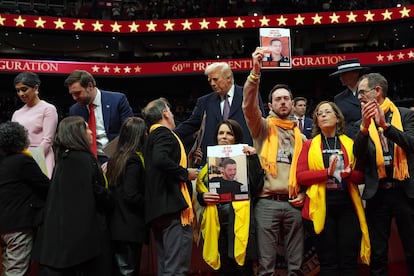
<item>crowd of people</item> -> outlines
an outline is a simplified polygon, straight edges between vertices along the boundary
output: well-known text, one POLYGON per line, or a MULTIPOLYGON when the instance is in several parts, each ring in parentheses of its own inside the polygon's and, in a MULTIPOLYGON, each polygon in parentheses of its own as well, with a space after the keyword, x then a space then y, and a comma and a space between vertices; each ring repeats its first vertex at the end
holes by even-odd
POLYGON ((14 78, 14 88, 24 106, 14 112, 9 121, 0 124, 0 239, 3 275, 26 275, 30 270, 37 275, 139 275, 142 248, 152 233, 157 253, 157 275, 189 275, 195 239, 202 239, 202 258, 218 275, 273 275, 278 266, 277 255, 281 240, 288 275, 304 275, 305 236, 310 235, 319 263, 319 275, 358 275, 359 263, 368 265, 372 275, 388 275, 388 242, 390 235, 391 219, 395 219, 403 245, 408 275, 414 275, 414 243, 411 238, 414 227, 414 179, 414 111, 396 106, 387 96, 388 82, 380 73, 367 73, 368 68, 361 65, 358 59, 340 61, 331 76, 338 76, 346 89, 335 98, 335 102, 321 100, 311 113, 313 118, 306 118, 307 98, 293 97, 294 93, 286 83, 275 84, 266 98, 267 112, 259 92, 265 50, 259 46, 252 54, 252 68, 243 86, 236 85, 230 66, 224 62, 213 63, 206 67, 205 74, 213 92, 197 99, 192 115, 177 126, 171 104, 166 98, 152 99, 142 110, 140 117, 135 117, 124 93, 101 90, 92 75, 85 70, 75 70, 63 81, 75 103, 70 108, 68 116, 58 122, 56 107, 39 98, 40 80, 36 73, 22 72, 14 78), (212 165, 207 157, 209 146, 226 146, 226 154, 232 153, 231 145, 242 144, 247 164, 247 189, 242 189, 243 182, 236 177, 241 169, 235 159, 225 156, 212 165), (353 106, 355 111, 350 113, 345 103, 353 106), (361 196, 359 184, 365 184, 361 196))
POLYGON ((223 1, 217 0, 213 1, 205 0, 200 1, 192 0, 161 0, 141 1, 137 0, 117 1, 79 1, 64 5, 62 0, 62 5, 24 5, 21 3, 13 7, 3 8, 2 12, 6 13, 72 17, 114 20, 123 20, 191 18, 225 16, 244 16, 249 15, 253 12, 264 14, 295 13, 328 11, 388 8, 397 6, 397 4, 408 4, 413 1, 382 0, 349 1, 331 0, 325 0, 311 1, 307 0, 273 1, 268 0, 250 1, 243 0, 223 1))

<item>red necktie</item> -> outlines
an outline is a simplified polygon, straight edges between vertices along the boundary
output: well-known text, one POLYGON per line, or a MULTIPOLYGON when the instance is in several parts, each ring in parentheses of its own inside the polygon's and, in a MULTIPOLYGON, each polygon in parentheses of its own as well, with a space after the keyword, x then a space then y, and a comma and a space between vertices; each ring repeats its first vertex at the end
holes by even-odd
POLYGON ((298 118, 298 123, 300 131, 303 132, 303 125, 302 118, 298 118))
POLYGON ((89 115, 88 124, 89 128, 92 132, 92 139, 91 150, 94 155, 97 156, 97 152, 96 135, 96 119, 94 109, 95 109, 95 105, 93 104, 89 104, 89 115))
POLYGON ((230 110, 230 106, 228 98, 228 95, 225 95, 224 98, 223 116, 223 120, 224 120, 228 119, 230 110))

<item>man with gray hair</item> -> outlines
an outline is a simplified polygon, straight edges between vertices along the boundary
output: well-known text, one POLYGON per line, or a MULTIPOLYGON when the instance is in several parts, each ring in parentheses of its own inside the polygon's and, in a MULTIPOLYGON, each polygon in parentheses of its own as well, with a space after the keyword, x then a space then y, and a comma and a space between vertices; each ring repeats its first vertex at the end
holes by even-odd
POLYGON ((196 168, 187 168, 187 156, 183 145, 180 139, 173 131, 175 125, 174 116, 170 109, 170 105, 164 97, 149 102, 143 110, 143 116, 149 128, 149 132, 145 146, 144 155, 146 172, 144 201, 145 205, 145 221, 151 228, 156 242, 158 261, 158 275, 188 275, 190 268, 193 230, 192 225, 194 218, 191 198, 192 192, 191 181, 197 178, 198 172, 196 168))
POLYGON ((354 153, 356 158, 364 164, 365 187, 361 197, 367 201, 365 210, 371 244, 370 275, 389 275, 388 268, 388 245, 392 219, 394 217, 403 246, 406 262, 408 275, 414 275, 414 241, 411 236, 414 231, 414 118, 414 112, 404 107, 398 107, 387 97, 388 83, 384 76, 378 73, 371 73, 362 76, 359 80, 357 88, 358 98, 361 103, 362 118, 359 122, 360 128, 355 138, 354 145, 354 153))
MULTIPOLYGON (((214 129, 223 119, 232 119, 238 122, 242 127, 244 134, 244 142, 252 146, 252 139, 245 120, 241 107, 243 99, 243 88, 235 84, 233 73, 228 63, 224 62, 215 62, 206 67, 205 72, 213 92, 198 98, 196 104, 190 117, 175 128, 175 132, 183 139, 192 135, 202 127, 200 131, 201 149, 203 153, 203 159, 199 165, 205 163, 206 150, 207 146, 215 145, 214 129), (202 128, 203 120, 205 120, 205 126, 202 128)), ((264 115, 263 103, 259 94, 259 107, 264 115)))

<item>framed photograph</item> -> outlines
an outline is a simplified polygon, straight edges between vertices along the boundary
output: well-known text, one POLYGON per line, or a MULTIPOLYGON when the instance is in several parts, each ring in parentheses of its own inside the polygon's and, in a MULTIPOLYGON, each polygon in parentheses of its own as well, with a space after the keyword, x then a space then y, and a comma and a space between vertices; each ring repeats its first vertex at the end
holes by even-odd
POLYGON ((259 39, 261 48, 265 49, 265 58, 263 59, 262 68, 265 69, 278 69, 282 68, 291 69, 291 42, 290 29, 286 28, 260 28, 259 31, 260 35, 259 39))
POLYGON ((247 159, 246 155, 242 152, 244 144, 237 144, 235 145, 229 145, 211 146, 207 147, 208 177, 208 187, 210 192, 219 193, 221 202, 228 202, 249 199, 248 180, 247 159))

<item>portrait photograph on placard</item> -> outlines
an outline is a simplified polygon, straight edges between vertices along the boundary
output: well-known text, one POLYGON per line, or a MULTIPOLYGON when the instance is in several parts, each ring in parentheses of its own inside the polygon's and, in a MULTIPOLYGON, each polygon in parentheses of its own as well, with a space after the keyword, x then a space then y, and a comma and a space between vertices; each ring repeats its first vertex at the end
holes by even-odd
POLYGON ((246 155, 242 152, 244 144, 237 144, 235 145, 227 145, 211 146, 207 147, 208 173, 208 187, 210 192, 219 193, 221 202, 229 202, 249 199, 248 183, 247 160, 246 155))
POLYGON ((270 68, 275 69, 284 68, 288 69, 291 68, 291 42, 290 29, 286 28, 260 28, 259 33, 260 46, 265 52, 265 56, 262 62, 262 69, 270 68))

